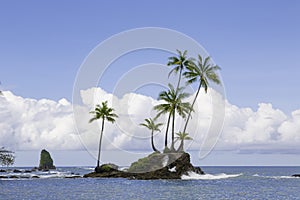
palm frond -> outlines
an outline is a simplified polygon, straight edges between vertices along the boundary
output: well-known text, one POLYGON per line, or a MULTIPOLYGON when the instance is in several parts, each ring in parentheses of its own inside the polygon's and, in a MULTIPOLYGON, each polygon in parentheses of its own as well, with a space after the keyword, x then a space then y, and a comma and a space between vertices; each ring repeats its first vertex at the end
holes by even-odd
POLYGON ((115 122, 115 118, 119 117, 118 116, 117 114, 113 113, 114 111, 114 109, 107 106, 107 101, 105 101, 100 104, 102 105, 96 105, 95 109, 89 113, 94 114, 93 119, 92 117, 89 121, 90 123, 101 118, 103 118, 109 121, 110 122, 114 123, 115 122))
POLYGON ((94 121, 100 119, 96 117, 94 117, 90 119, 89 122, 90 123, 94 121))

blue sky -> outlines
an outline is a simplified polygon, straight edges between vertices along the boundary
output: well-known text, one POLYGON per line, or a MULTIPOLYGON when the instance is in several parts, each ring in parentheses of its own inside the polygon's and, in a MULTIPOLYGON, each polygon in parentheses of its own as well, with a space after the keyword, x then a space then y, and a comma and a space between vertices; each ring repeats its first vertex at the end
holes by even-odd
MULTIPOLYGON (((57 101, 63 98, 72 101, 73 86, 78 69, 89 52, 101 42, 113 35, 133 28, 150 27, 159 27, 172 29, 183 33, 193 38, 204 47, 222 69, 221 73, 226 91, 226 95, 229 102, 240 107, 249 107, 256 110, 261 102, 269 103, 289 115, 293 111, 300 108, 300 65, 298 61, 300 53, 300 2, 296 0, 250 0, 246 1, 234 0, 190 1, 161 1, 157 0, 147 1, 65 1, 7 1, 1 0, 0 5, 0 73, 1 89, 10 91, 25 98, 39 99, 44 98, 57 101)), ((166 63, 168 54, 150 51, 143 54, 129 55, 124 61, 125 67, 129 68, 136 65, 151 62, 166 63)), ((111 92, 114 79, 107 79, 99 86, 107 91, 111 92)), ((114 68, 111 74, 118 74, 121 70, 114 68)))
MULTIPOLYGON (((49 2, 31 1, 1 1, 0 12, 0 25, 1 29, 0 40, 0 63, 2 87, 6 88, 21 96, 36 98, 48 98, 57 100, 63 98, 71 99, 73 83, 78 69, 86 56, 96 45, 114 34, 133 28, 152 26, 168 28, 176 30, 186 34, 198 41, 210 54, 218 65, 222 66, 222 75, 228 99, 233 103, 240 106, 249 106, 255 108, 259 102, 271 102, 274 106, 289 112, 300 107, 300 98, 298 85, 300 85, 300 67, 297 61, 300 51, 300 19, 299 15, 300 7, 299 1, 238 1, 228 0, 226 1, 150 1, 146 2, 136 1, 53 1, 49 2)), ((162 63, 167 62, 161 59, 162 63)))

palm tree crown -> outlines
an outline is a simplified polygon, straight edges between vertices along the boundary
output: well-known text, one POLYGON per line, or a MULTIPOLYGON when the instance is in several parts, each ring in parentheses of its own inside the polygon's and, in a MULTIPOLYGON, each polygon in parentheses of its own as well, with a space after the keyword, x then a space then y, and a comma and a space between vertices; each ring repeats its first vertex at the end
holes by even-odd
POLYGON ((90 123, 94 121, 102 118, 103 119, 113 123, 115 122, 115 118, 119 117, 118 116, 117 114, 113 113, 114 111, 114 109, 109 107, 108 108, 107 101, 104 102, 102 102, 102 105, 96 105, 96 106, 95 110, 90 112, 92 114, 94 114, 94 117, 89 120, 89 124, 90 123))
POLYGON ((181 142, 179 147, 178 150, 179 151, 184 151, 184 140, 192 140, 192 139, 189 135, 189 134, 184 132, 180 132, 175 134, 177 135, 176 140, 177 141, 181 140, 179 141, 181 142))
POLYGON ((169 117, 168 118, 166 131, 165 138, 165 147, 167 147, 167 139, 169 124, 172 117, 172 148, 174 144, 174 129, 175 117, 176 111, 181 117, 185 118, 189 111, 190 109, 191 111, 190 103, 186 102, 182 102, 184 98, 188 97, 188 93, 186 93, 182 92, 183 88, 178 88, 178 90, 175 90, 173 86, 169 83, 169 89, 166 91, 161 92, 158 99, 164 101, 164 103, 155 106, 154 109, 158 111, 157 117, 161 116, 163 114, 169 113, 169 117))
POLYGON ((160 117, 162 114, 169 113, 175 110, 179 113, 178 114, 184 118, 185 118, 187 113, 188 113, 190 107, 188 106, 191 105, 187 102, 182 102, 184 98, 188 97, 190 95, 187 93, 183 92, 183 89, 185 88, 182 87, 178 89, 178 95, 175 90, 173 86, 174 85, 168 84, 169 88, 167 91, 164 91, 159 94, 159 96, 158 100, 162 100, 165 102, 154 107, 155 110, 159 111, 156 117, 160 117))
POLYGON ((163 125, 163 123, 159 123, 157 124, 154 122, 156 121, 151 118, 147 118, 149 119, 145 119, 145 123, 141 123, 140 125, 148 128, 149 130, 154 131, 160 131, 159 127, 163 125))
POLYGON ((203 62, 201 55, 198 55, 198 60, 196 65, 195 63, 186 67, 188 71, 184 73, 184 76, 188 79, 187 83, 190 84, 195 82, 199 80, 201 87, 204 87, 205 91, 206 92, 207 92, 209 84, 209 81, 214 83, 219 84, 221 83, 219 76, 216 73, 216 71, 221 69, 219 66, 215 65, 211 65, 210 61, 210 57, 206 57, 203 62))
POLYGON ((168 58, 169 60, 167 64, 169 66, 174 66, 174 68, 170 71, 169 76, 173 73, 175 73, 175 74, 179 72, 179 76, 176 90, 180 87, 180 83, 182 74, 182 72, 184 69, 185 68, 193 63, 193 59, 191 58, 187 58, 187 50, 186 50, 182 53, 181 51, 177 49, 178 57, 174 56, 168 58))

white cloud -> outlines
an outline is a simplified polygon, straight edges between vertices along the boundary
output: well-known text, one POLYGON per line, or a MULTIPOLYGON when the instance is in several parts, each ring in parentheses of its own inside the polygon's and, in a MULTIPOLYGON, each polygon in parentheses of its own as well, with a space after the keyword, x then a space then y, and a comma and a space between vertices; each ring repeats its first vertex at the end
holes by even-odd
MULTIPOLYGON (((142 150, 150 150, 150 132, 139 125, 144 119, 154 115, 153 106, 159 103, 156 99, 142 95, 131 93, 119 98, 99 88, 92 88, 81 92, 83 105, 73 105, 64 98, 57 102, 45 99, 38 100, 19 97, 8 91, 3 92, 4 96, 0 97, 0 146, 4 146, 18 150, 27 150, 47 148, 61 150, 86 148, 91 149, 97 149, 101 122, 87 123, 91 116, 89 112, 93 108, 95 103, 92 99, 97 99, 97 103, 107 100, 119 116, 115 124, 106 123, 103 144, 103 149, 142 150), (73 114, 73 107, 75 114, 75 121, 73 114)), ((214 90, 210 90, 209 94, 200 93, 195 113, 189 125, 188 131, 195 140, 186 143, 186 147, 195 150, 199 150, 202 143, 206 137, 210 138, 213 134, 219 136, 213 130, 217 130, 214 123, 211 123, 213 116, 225 104, 225 117, 223 130, 216 148, 220 149, 256 151, 260 150, 271 151, 281 151, 298 152, 300 148, 300 110, 296 110, 289 115, 278 109, 274 109, 271 104, 261 103, 256 111, 249 108, 240 108, 223 100, 221 95, 214 90)), ((161 133, 155 133, 155 143, 158 148, 162 149, 164 142, 164 127, 161 133)), ((184 124, 181 119, 177 119, 176 130, 182 129, 184 124)), ((166 121, 166 117, 162 117, 160 121, 166 121)), ((191 100, 193 96, 187 99, 191 100)))
POLYGON ((10 92, 3 92, 4 96, 0 97, 1 110, 0 115, 1 120, 0 125, 1 135, 0 146, 4 146, 19 150, 17 149, 25 150, 46 148, 53 149, 61 147, 67 149, 80 148, 81 144, 74 129, 74 124, 72 116, 72 109, 71 104, 68 103, 67 100, 63 99, 58 102, 44 99, 38 100, 24 98, 16 96, 10 92))
POLYGON ((295 110, 297 111, 292 112, 292 117, 282 123, 278 129, 278 131, 280 135, 280 139, 285 142, 290 143, 288 142, 295 143, 296 143, 300 141, 300 110, 295 110))

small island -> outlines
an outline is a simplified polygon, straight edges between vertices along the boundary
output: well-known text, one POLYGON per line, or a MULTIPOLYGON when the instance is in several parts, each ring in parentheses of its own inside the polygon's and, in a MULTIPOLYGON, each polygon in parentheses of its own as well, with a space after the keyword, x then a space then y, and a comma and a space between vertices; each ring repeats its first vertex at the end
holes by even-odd
POLYGON ((190 155, 187 153, 158 153, 154 152, 148 156, 140 159, 136 162, 132 163, 128 170, 124 171, 120 171, 116 165, 110 164, 105 164, 100 166, 100 172, 94 172, 84 175, 85 178, 117 178, 140 179, 144 180, 159 179, 181 179, 181 175, 188 175, 189 172, 193 172, 199 174, 204 174, 200 167, 194 167, 190 162, 190 155))

